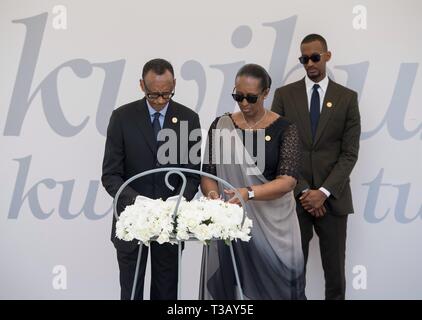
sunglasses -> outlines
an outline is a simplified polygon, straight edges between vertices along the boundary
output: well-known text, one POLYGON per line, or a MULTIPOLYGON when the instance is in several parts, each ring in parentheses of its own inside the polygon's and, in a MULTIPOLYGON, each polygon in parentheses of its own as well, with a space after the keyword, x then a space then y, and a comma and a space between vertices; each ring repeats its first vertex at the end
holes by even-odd
POLYGON ((309 61, 310 60, 315 63, 320 61, 321 60, 321 56, 325 54, 326 53, 315 53, 310 56, 302 55, 302 56, 298 58, 301 64, 306 65, 309 61))
POLYGON ((236 93, 232 93, 232 96, 235 101, 241 103, 245 98, 248 103, 253 104, 257 102, 259 95, 249 95, 249 94, 245 96, 245 95, 238 94, 236 93))
POLYGON ((248 94, 246 95, 235 93, 236 87, 233 88, 232 96, 235 101, 239 103, 243 102, 243 101, 245 98, 248 103, 252 104, 256 103, 259 97, 265 90, 263 90, 261 94, 255 95, 248 94))

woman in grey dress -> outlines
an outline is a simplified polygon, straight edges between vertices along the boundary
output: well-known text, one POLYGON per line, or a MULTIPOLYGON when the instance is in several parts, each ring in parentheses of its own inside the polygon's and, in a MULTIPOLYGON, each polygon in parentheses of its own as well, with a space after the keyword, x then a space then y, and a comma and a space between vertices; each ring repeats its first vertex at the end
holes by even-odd
MULTIPOLYGON (((234 241, 233 247, 243 293, 246 299, 305 299, 304 288, 305 284, 304 265, 299 225, 296 213, 296 205, 293 193, 300 163, 300 152, 299 139, 296 126, 272 112, 264 109, 264 100, 270 91, 271 79, 265 69, 258 65, 248 64, 241 68, 236 75, 233 98, 237 101, 240 111, 224 115, 215 119, 210 128, 208 135, 207 147, 203 167, 203 171, 213 174, 227 181, 237 188, 246 203, 247 215, 253 222, 250 242, 234 241)), ((214 241, 204 250, 201 272, 200 299, 237 299, 236 283, 229 248, 223 241, 214 241)), ((221 197, 233 203, 240 203, 232 190, 225 190, 222 185, 207 177, 202 177, 201 186, 203 194, 212 199, 221 197)))

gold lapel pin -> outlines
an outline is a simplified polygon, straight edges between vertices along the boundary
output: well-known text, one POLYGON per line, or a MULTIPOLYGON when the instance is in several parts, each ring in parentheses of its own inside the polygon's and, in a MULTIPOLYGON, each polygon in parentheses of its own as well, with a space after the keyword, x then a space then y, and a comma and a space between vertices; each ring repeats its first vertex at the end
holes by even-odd
POLYGON ((266 134, 265 139, 267 142, 271 140, 271 136, 267 135, 266 134))
POLYGON ((175 117, 172 118, 172 123, 177 123, 178 121, 179 120, 175 117))
POLYGON ((326 106, 329 108, 331 108, 333 106, 332 102, 327 102, 326 106))

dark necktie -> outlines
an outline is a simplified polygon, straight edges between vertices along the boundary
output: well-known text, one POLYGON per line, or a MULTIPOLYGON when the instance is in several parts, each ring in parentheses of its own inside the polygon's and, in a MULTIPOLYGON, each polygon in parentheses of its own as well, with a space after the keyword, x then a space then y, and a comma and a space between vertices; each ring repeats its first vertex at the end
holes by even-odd
POLYGON ((314 140, 320 115, 320 98, 319 94, 318 89, 320 86, 318 84, 314 84, 311 98, 310 109, 310 116, 311 126, 312 136, 313 140, 314 140))
POLYGON ((161 129, 160 120, 159 122, 160 113, 158 112, 156 112, 153 114, 154 118, 152 123, 154 134, 155 139, 157 142, 158 133, 161 129))

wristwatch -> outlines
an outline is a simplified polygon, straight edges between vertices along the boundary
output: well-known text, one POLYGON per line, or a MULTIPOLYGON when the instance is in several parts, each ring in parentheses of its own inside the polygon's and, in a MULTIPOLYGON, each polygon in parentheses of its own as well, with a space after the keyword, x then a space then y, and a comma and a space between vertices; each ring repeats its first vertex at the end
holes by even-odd
POLYGON ((250 200, 254 198, 255 197, 254 190, 249 186, 246 187, 248 191, 248 200, 250 200))

